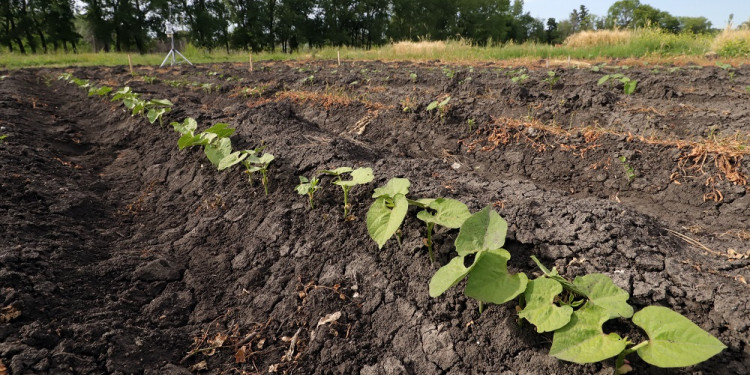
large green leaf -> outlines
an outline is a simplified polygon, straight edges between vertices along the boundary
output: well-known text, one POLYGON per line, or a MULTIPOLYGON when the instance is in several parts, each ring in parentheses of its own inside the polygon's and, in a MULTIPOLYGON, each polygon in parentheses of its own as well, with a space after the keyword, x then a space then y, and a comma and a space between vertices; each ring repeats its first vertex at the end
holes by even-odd
POLYGON ((358 169, 351 171, 352 180, 336 181, 333 183, 340 186, 354 187, 353 186, 365 184, 371 182, 374 178, 373 172, 371 168, 358 168, 358 169))
POLYGON ((704 361, 717 354, 727 347, 723 343, 680 314, 665 307, 655 306, 649 306, 635 314, 632 319, 633 323, 642 328, 648 335, 649 339, 648 344, 638 349, 636 353, 646 362, 657 367, 681 367, 690 366, 704 361))
POLYGON ((483 250, 488 250, 499 249, 504 245, 507 229, 507 222, 498 214, 488 206, 465 220, 455 241, 455 246, 459 255, 466 255, 483 250))
POLYGON ((353 171, 353 168, 349 167, 338 167, 338 168, 331 170, 324 170, 320 172, 323 173, 331 175, 338 176, 345 173, 349 173, 353 171))
POLYGON ((538 333, 553 331, 565 326, 570 320, 573 309, 570 305, 558 306, 554 304, 554 298, 563 291, 562 285, 558 282, 552 279, 541 277, 529 282, 525 291, 525 296, 526 306, 519 314, 520 317, 525 319, 535 325, 538 333))
POLYGON ((430 281, 429 288, 429 293, 431 297, 435 297, 439 296, 465 278, 483 256, 483 253, 478 253, 472 264, 468 267, 464 266, 465 256, 458 256, 454 258, 447 264, 436 271, 430 281))
POLYGON ((148 121, 152 124, 167 112, 165 108, 160 108, 158 109, 149 109, 147 113, 147 117, 148 121))
POLYGON ((218 166, 218 170, 223 170, 228 168, 239 163, 247 157, 248 155, 247 151, 238 151, 230 154, 225 157, 219 162, 218 166))
POLYGON ((219 138, 219 139, 209 144, 205 145, 204 150, 207 157, 212 164, 218 167, 219 163, 227 156, 232 152, 231 143, 230 138, 219 138))
POLYGON ((626 348, 627 340, 614 333, 604 334, 602 327, 603 323, 609 320, 609 312, 591 303, 586 303, 583 308, 573 312, 570 322, 562 328, 555 331, 549 354, 560 359, 581 364, 597 362, 616 356, 626 348))
POLYGON ((179 138, 178 143, 178 148, 181 150, 187 147, 195 146, 196 145, 200 144, 202 138, 200 135, 196 136, 191 133, 185 133, 179 138))
POLYGON ((147 102, 147 106, 155 106, 170 107, 174 106, 172 102, 166 99, 152 99, 147 102))
POLYGON ((386 202, 387 198, 383 197, 377 199, 370 207, 367 214, 367 228, 370 235, 376 242, 380 248, 396 233, 403 221, 406 215, 408 208, 408 202, 403 194, 396 194, 393 198, 393 209, 389 208, 386 202))
POLYGON ((490 303, 501 304, 511 300, 520 294, 524 292, 528 280, 526 275, 522 273, 512 275, 507 272, 507 262, 510 258, 510 254, 505 249, 484 250, 477 258, 469 274, 465 292, 466 295, 477 300, 490 303))
POLYGON ((181 134, 186 134, 188 133, 193 134, 197 129, 197 121, 192 118, 188 117, 182 123, 176 122, 172 122, 171 125, 173 126, 174 130, 181 134))
POLYGON ((211 133, 215 134, 219 137, 228 137, 235 133, 235 129, 233 128, 229 128, 229 124, 223 123, 218 123, 206 130, 205 133, 211 133))
POLYGON ((449 228, 459 228, 471 215, 471 214, 467 206, 463 203, 454 199, 438 198, 428 203, 429 210, 418 211, 417 218, 427 223, 432 223, 449 228), (434 213, 430 212, 431 209, 434 213))
POLYGON ((372 198, 377 199, 381 197, 388 197, 392 198, 399 194, 405 196, 409 193, 410 182, 408 179, 402 178, 393 178, 388 181, 386 185, 375 189, 372 198))
POLYGON ((633 314, 633 308, 626 302, 629 297, 628 293, 614 284, 612 280, 607 276, 603 274, 591 274, 583 276, 576 277, 573 283, 589 299, 589 303, 599 306, 609 313, 609 318, 618 318, 616 317, 630 318, 633 314))

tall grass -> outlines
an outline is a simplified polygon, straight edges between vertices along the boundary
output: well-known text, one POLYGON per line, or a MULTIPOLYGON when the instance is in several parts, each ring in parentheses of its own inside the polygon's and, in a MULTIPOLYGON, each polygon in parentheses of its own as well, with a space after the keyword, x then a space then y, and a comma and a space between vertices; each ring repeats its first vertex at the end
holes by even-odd
POLYGON ((711 45, 712 50, 718 54, 718 55, 732 57, 750 56, 750 29, 732 29, 729 26, 716 36, 711 45))
MULTIPOLYGON (((656 29, 642 29, 635 31, 601 31, 580 33, 572 36, 562 45, 555 46, 546 44, 530 43, 519 44, 509 43, 484 47, 474 46, 466 40, 407 42, 392 43, 368 50, 344 47, 327 47, 320 49, 304 48, 292 54, 285 54, 278 51, 253 54, 253 60, 336 60, 339 53, 343 60, 413 60, 421 61, 438 60, 454 63, 516 59, 567 59, 638 58, 647 57, 652 58, 686 56, 701 57, 714 48, 731 55, 747 54, 750 49, 750 31, 732 32, 730 39, 723 33, 714 39, 711 35, 672 34, 656 29), (726 39, 730 42, 722 42, 716 48, 718 41, 726 39)), ((128 53, 58 53, 27 55, 15 53, 5 53, 0 56, 0 68, 8 69, 39 66, 55 66, 128 65, 128 53)), ((188 44, 181 52, 194 63, 238 62, 248 63, 249 52, 216 50, 209 52, 188 44)), ((166 53, 144 54, 130 54, 134 65, 160 65, 166 53)))

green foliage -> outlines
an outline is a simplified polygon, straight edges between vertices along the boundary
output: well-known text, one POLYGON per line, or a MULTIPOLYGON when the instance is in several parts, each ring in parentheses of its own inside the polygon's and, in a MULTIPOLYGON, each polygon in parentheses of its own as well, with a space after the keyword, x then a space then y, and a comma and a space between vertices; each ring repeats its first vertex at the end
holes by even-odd
POLYGON ((313 200, 315 192, 321 187, 318 186, 320 181, 319 178, 314 176, 309 179, 303 176, 299 176, 300 183, 295 188, 296 192, 300 195, 307 195, 309 199, 309 204, 311 209, 315 208, 313 200))
POLYGON ((145 83, 150 84, 154 84, 158 79, 159 78, 155 76, 143 75, 142 74, 141 78, 145 83))
POLYGON ((427 243, 430 260, 434 263, 432 233, 435 225, 439 225, 452 229, 460 228, 464 222, 471 214, 467 206, 458 200, 442 198, 433 200, 421 211, 417 215, 418 219, 426 223, 427 227, 427 243))
POLYGON ((507 74, 511 75, 511 81, 514 83, 518 84, 522 84, 530 78, 525 68, 521 68, 519 69, 514 71, 514 70, 509 71, 507 74))
POLYGON ((268 169, 270 165, 275 159, 274 155, 267 153, 260 154, 264 147, 259 147, 253 150, 245 150, 233 152, 222 158, 217 167, 220 171, 231 167, 237 164, 242 163, 248 176, 248 181, 252 184, 253 173, 260 172, 261 176, 261 181, 264 188, 265 195, 269 195, 268 184, 268 169))
POLYGON ((549 354, 560 359, 581 364, 597 362, 619 355, 627 346, 629 342, 615 333, 607 334, 603 332, 602 325, 611 318, 609 312, 595 305, 587 303, 583 308, 573 312, 569 322, 563 327, 555 331, 549 354))
POLYGON ((416 73, 414 72, 410 72, 409 76, 412 83, 416 83, 418 77, 416 73))
POLYGON ((617 159, 622 163, 628 182, 632 182, 636 176, 636 175, 635 171, 633 167, 627 163, 627 159, 625 156, 621 156, 617 159))
POLYGON ((465 290, 466 295, 479 301, 500 304, 509 301, 524 292, 528 280, 525 274, 521 273, 512 275, 507 270, 507 262, 510 258, 510 254, 502 248, 505 238, 504 234, 507 230, 507 223, 493 210, 487 207, 465 220, 456 239, 455 244, 458 255, 445 266, 441 267, 433 276, 430 282, 429 292, 432 297, 437 297, 468 276, 468 280, 465 290), (467 268, 466 263, 471 263, 467 268))
POLYGON ((112 87, 107 86, 103 86, 99 87, 91 86, 88 91, 88 96, 93 96, 95 95, 101 97, 107 96, 113 89, 112 87))
POLYGON ((197 122, 191 118, 186 118, 183 123, 173 122, 171 124, 175 130, 182 135, 178 141, 178 147, 181 150, 187 147, 198 146, 203 146, 205 154, 211 163, 218 168, 220 162, 232 152, 231 143, 229 136, 233 134, 235 129, 231 128, 225 123, 218 123, 205 131, 196 135, 195 132, 197 128, 197 122))
POLYGON ((425 109, 428 113, 437 109, 441 120, 443 122, 449 108, 448 105, 451 99, 451 96, 447 96, 441 101, 436 100, 429 103, 425 109))
POLYGON ((324 170, 323 173, 335 176, 336 178, 332 183, 339 186, 342 188, 344 196, 344 218, 348 217, 351 206, 348 200, 349 191, 355 186, 370 183, 374 178, 373 172, 371 168, 361 168, 353 169, 349 167, 342 167, 332 170, 324 170), (352 179, 350 180, 343 180, 344 174, 350 174, 352 179))
POLYGON ((562 284, 552 279, 542 277, 528 282, 524 297, 526 304, 525 308, 519 312, 519 317, 525 319, 536 326, 539 333, 554 331, 566 325, 570 320, 573 309, 571 305, 556 306, 555 299, 563 290, 562 284))
POLYGON ((547 76, 543 81, 549 84, 550 89, 551 89, 557 84, 561 77, 556 75, 555 71, 551 70, 547 71, 547 76))
POLYGON ((396 233, 406 216, 409 204, 406 198, 410 184, 409 180, 400 178, 393 178, 387 183, 385 187, 375 189, 373 196, 376 200, 370 207, 367 214, 367 223, 368 233, 376 242, 380 248, 396 233))
POLYGON ((730 64, 726 63, 716 62, 716 66, 727 72, 730 81, 734 81, 735 71, 734 67, 730 64))
POLYGON ((636 89, 637 85, 637 80, 633 80, 621 73, 617 73, 615 74, 608 74, 603 76, 598 80, 597 85, 601 86, 602 85, 609 81, 620 81, 623 85, 623 91, 626 95, 630 95, 634 93, 636 89))
POLYGON ((4 135, 0 135, 0 143, 4 142, 5 140, 9 135, 7 134, 2 134, 4 135))
POLYGON ((144 103, 143 105, 147 120, 152 124, 159 120, 160 126, 163 125, 163 117, 166 113, 170 111, 173 106, 172 102, 166 99, 153 99, 144 103))
POLYGON ((666 368, 691 366, 704 361, 721 352, 726 346, 717 339, 683 316, 667 308, 658 306, 650 306, 643 309, 634 315, 632 321, 646 332, 649 338, 646 344, 637 349, 637 353, 645 362, 658 367, 666 368))

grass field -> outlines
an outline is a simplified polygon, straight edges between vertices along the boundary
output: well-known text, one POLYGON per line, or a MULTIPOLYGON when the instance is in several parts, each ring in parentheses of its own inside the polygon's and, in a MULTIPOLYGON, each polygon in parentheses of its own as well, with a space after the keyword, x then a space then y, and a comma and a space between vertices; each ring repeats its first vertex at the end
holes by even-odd
MULTIPOLYGON (((415 60, 419 61, 436 60, 458 63, 515 59, 570 59, 582 60, 642 58, 648 60, 674 60, 702 58, 708 53, 714 52, 723 58, 745 58, 750 52, 750 30, 726 30, 716 35, 671 34, 658 30, 646 29, 637 31, 608 31, 584 32, 573 35, 562 45, 557 46, 533 43, 517 44, 510 43, 487 47, 476 47, 464 41, 430 42, 403 42, 389 44, 368 50, 363 49, 326 47, 321 49, 303 49, 289 55, 279 51, 254 54, 253 61, 272 60, 336 60, 340 54, 341 60, 415 60)), ((44 66, 53 67, 65 66, 128 65, 128 53, 56 53, 25 55, 14 53, 5 53, 0 56, 0 68, 9 69, 44 66)), ((206 51, 189 45, 182 51, 193 63, 248 62, 250 57, 248 52, 241 51, 228 53, 223 50, 206 51)), ((163 61, 165 53, 140 54, 130 53, 133 65, 158 65, 163 61)))

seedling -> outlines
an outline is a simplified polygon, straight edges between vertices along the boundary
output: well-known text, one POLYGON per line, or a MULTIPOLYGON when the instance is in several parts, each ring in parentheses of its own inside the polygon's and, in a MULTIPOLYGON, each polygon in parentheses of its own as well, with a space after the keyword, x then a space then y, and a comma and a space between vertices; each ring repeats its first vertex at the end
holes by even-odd
POLYGON ((716 62, 716 66, 717 66, 725 71, 727 70, 730 81, 734 80, 735 73, 734 69, 732 65, 727 63, 716 62))
POLYGON ((133 92, 131 88, 127 86, 115 92, 111 100, 114 101, 121 100, 126 107, 127 108, 132 110, 140 101, 139 94, 133 92))
POLYGON ((522 84, 527 80, 529 79, 529 76, 524 68, 520 68, 520 69, 514 71, 512 70, 507 73, 508 75, 512 75, 511 81, 514 83, 518 84, 522 84))
POLYGON ((7 137, 10 135, 6 134, 3 134, 5 135, 0 135, 0 143, 4 142, 7 137))
POLYGON ((543 81, 549 84, 550 89, 552 89, 557 83, 560 79, 562 77, 557 76, 555 72, 556 71, 551 70, 547 72, 547 76, 543 81))
POLYGON ((250 88, 251 87, 246 87, 241 90, 241 94, 246 98, 250 96, 257 96, 258 98, 262 97, 263 94, 268 87, 268 85, 259 85, 261 86, 257 86, 250 88))
POLYGON ((414 110, 416 106, 416 104, 413 99, 409 96, 408 96, 402 100, 400 104, 401 104, 403 113, 404 112, 410 112, 414 110))
POLYGON ((146 102, 144 107, 147 111, 146 118, 147 116, 148 121, 152 124, 158 119, 160 123, 160 126, 163 126, 163 116, 172 109, 173 103, 166 99, 153 99, 146 102))
POLYGON ((432 234, 435 224, 454 229, 460 228, 467 218, 471 216, 468 208, 464 203, 453 199, 439 198, 429 202, 424 209, 417 214, 418 219, 426 223, 427 227, 427 236, 426 243, 428 250, 430 261, 434 263, 432 234))
POLYGON ((366 184, 372 181, 374 178, 373 172, 371 168, 361 168, 353 169, 349 167, 342 167, 332 170, 324 170, 322 173, 331 175, 337 177, 332 183, 339 186, 342 188, 344 196, 344 218, 348 217, 351 206, 348 200, 348 196, 349 192, 354 186, 366 184), (351 180, 343 180, 344 174, 350 174, 352 178, 351 180))
POLYGON ((443 74, 448 78, 451 79, 454 77, 455 73, 455 71, 447 67, 443 67, 442 70, 443 74))
POLYGON ((153 84, 157 81, 158 77, 154 76, 143 75, 141 77, 144 82, 148 84, 153 84))
POLYGON ((300 195, 307 195, 309 199, 309 204, 311 209, 314 209, 314 204, 313 200, 315 192, 320 188, 318 185, 320 181, 319 178, 314 176, 309 179, 303 176, 299 176, 300 184, 296 186, 295 191, 300 195))
POLYGON ((636 174, 634 168, 627 163, 627 158, 624 156, 620 156, 618 159, 620 160, 623 166, 628 182, 632 182, 636 176, 636 174))
POLYGON ((91 86, 93 87, 90 87, 88 92, 88 96, 92 96, 97 95, 95 96, 103 97, 109 94, 113 89, 112 87, 106 86, 97 87, 91 86))
POLYGON ((470 119, 467 120, 467 124, 469 132, 470 134, 473 130, 473 126, 474 127, 476 123, 475 120, 470 118, 470 119))
POLYGON ((412 83, 416 83, 418 77, 416 73, 411 71, 409 76, 412 83))
POLYGON ((194 134, 197 128, 197 122, 191 118, 186 118, 183 123, 173 122, 171 124, 178 133, 182 134, 178 141, 178 147, 181 150, 187 147, 200 146, 204 146, 204 152, 211 163, 218 168, 220 162, 227 156, 232 153, 230 137, 236 130, 228 127, 229 125, 225 123, 218 123, 211 127, 205 131, 198 134, 194 134))
POLYGON ((611 80, 616 80, 620 82, 624 85, 623 90, 626 95, 630 95, 634 93, 637 85, 637 81, 629 78, 621 73, 617 73, 615 74, 611 74, 605 75, 600 78, 596 84, 600 86, 611 80))
POLYGON ((245 166, 248 176, 248 180, 252 185, 252 174, 256 172, 261 172, 261 181, 264 187, 265 195, 269 195, 268 186, 268 168, 275 158, 271 153, 265 153, 260 156, 258 156, 264 148, 260 147, 253 150, 244 150, 231 153, 222 159, 218 165, 218 170, 224 170, 236 164, 241 163, 245 166))
POLYGON ((448 110, 448 104, 452 98, 449 96, 447 96, 441 101, 436 100, 428 104, 425 111, 430 112, 437 109, 442 123, 448 110))
POLYGON ((309 76, 303 79, 302 82, 303 86, 305 84, 313 85, 315 79, 314 75, 309 75, 309 76))

